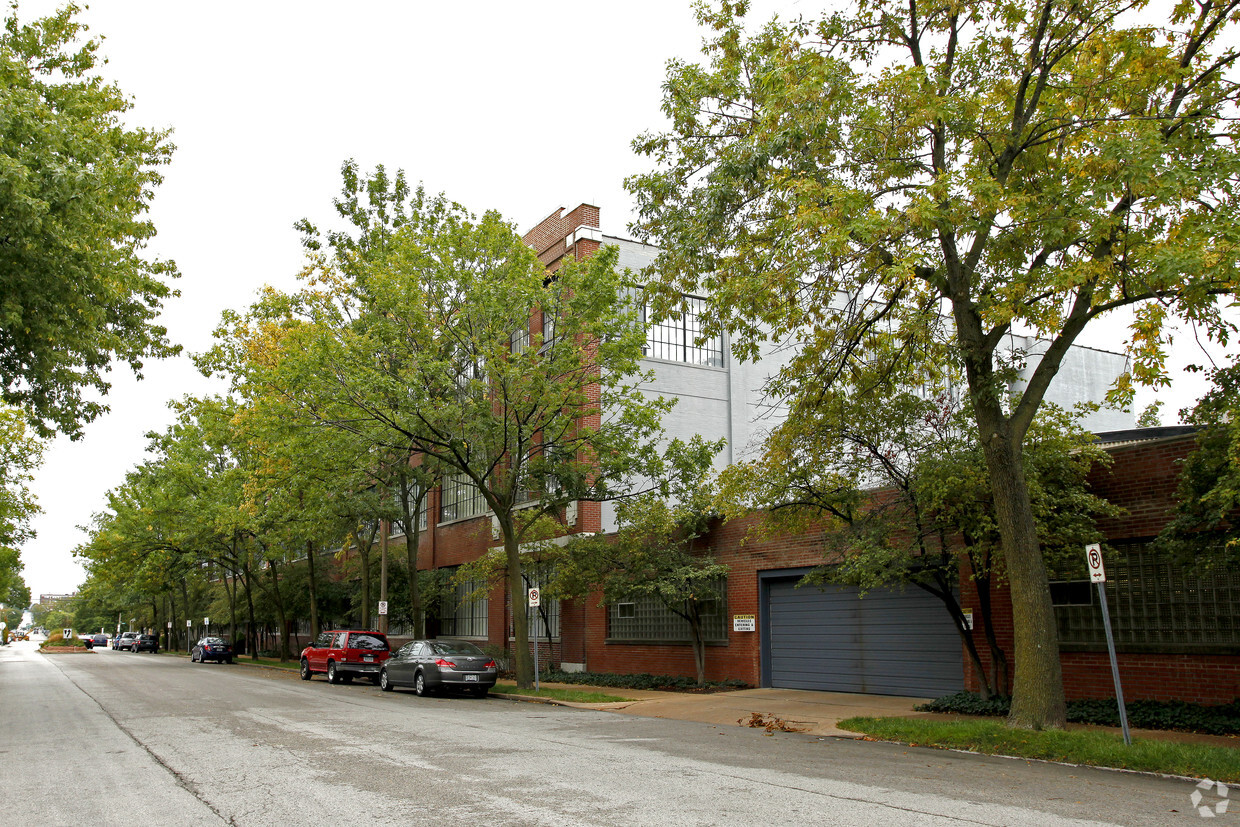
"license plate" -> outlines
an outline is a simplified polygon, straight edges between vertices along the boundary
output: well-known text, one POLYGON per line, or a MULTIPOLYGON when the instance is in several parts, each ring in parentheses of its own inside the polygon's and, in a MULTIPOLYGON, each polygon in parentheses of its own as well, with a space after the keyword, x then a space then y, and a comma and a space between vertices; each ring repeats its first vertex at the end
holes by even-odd
POLYGON ((478 676, 474 674, 469 674, 465 676, 465 682, 478 682, 478 676))
POLYGON ((363 661, 368 663, 373 662, 373 656, 363 656, 363 661))

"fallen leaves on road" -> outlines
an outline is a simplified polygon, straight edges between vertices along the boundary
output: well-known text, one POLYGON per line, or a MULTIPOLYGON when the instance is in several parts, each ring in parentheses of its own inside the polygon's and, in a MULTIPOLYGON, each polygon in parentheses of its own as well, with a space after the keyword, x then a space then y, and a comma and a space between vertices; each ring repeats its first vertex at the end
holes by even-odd
POLYGON ((772 735, 775 731, 790 732, 801 732, 805 729, 795 726, 774 715, 754 712, 747 721, 743 717, 737 720, 738 725, 765 729, 767 735, 772 735))

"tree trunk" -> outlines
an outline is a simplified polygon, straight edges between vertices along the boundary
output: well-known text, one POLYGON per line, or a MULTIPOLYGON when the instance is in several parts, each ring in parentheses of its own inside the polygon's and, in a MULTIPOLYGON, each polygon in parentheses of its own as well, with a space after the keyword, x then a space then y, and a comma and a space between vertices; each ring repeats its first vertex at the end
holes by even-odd
POLYGON ((1009 721, 1012 726, 1037 730, 1063 728, 1066 723, 1066 710, 1056 624, 1049 591, 1048 578, 1038 539, 1021 459, 1021 445, 999 417, 979 413, 978 421, 984 455, 987 463, 1009 581, 1014 622, 1014 647, 1015 668, 1012 703, 1009 721))
POLYGON ((308 595, 311 626, 311 640, 316 639, 320 631, 320 626, 317 608, 317 594, 316 575, 314 561, 314 548, 312 540, 306 540, 308 582, 308 595))
POLYGON ((285 611, 280 592, 276 562, 268 558, 267 564, 272 584, 273 598, 277 612, 280 637, 280 662, 286 662, 290 659, 289 650, 289 630, 285 611))
POLYGON ((684 615, 689 623, 691 633, 692 647, 695 664, 697 686, 705 687, 705 646, 703 638, 701 619, 696 604, 689 606, 684 615))
POLYGON ((248 559, 242 565, 243 580, 242 584, 245 592, 248 612, 247 646, 252 660, 256 661, 258 657, 257 627, 256 626, 254 604, 251 583, 251 574, 248 559))
POLYGON ((523 573, 518 544, 510 522, 506 524, 501 520, 501 527, 504 538, 510 604, 512 609, 514 646, 513 657, 513 665, 517 686, 524 689, 533 686, 533 669, 529 643, 529 634, 523 573))
POLYGON ((370 531, 364 544, 359 533, 355 532, 354 537, 358 551, 361 576, 361 620, 359 628, 364 629, 370 629, 370 616, 369 612, 370 600, 370 553, 375 533, 370 531))
POLYGON ((978 598, 980 618, 990 654, 992 667, 992 678, 991 683, 998 695, 1007 697, 1010 690, 1008 666, 1006 655, 998 642, 993 623, 991 592, 991 579, 989 574, 978 574, 974 569, 974 583, 978 598))

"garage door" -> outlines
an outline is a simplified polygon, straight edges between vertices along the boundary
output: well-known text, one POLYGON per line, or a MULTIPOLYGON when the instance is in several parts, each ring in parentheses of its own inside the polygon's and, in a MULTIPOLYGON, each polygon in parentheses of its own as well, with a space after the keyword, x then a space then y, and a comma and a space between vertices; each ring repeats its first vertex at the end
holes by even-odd
POLYGON ((963 689, 962 649, 959 636, 941 601, 913 586, 904 591, 872 590, 860 599, 856 589, 845 587, 795 587, 797 578, 768 580, 764 655, 768 658, 770 686, 778 687, 862 693, 937 697, 963 689))

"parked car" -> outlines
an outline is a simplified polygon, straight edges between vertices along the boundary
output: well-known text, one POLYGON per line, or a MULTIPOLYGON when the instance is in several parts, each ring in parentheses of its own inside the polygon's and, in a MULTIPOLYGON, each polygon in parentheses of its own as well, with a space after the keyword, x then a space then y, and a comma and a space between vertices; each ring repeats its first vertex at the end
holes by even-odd
POLYGON ((329 683, 351 682, 354 677, 369 677, 374 684, 379 684, 381 667, 390 655, 389 644, 384 634, 371 631, 335 630, 321 633, 314 642, 302 651, 300 660, 301 678, 309 681, 315 673, 325 673, 329 683))
POLYGON ((130 651, 137 652, 148 651, 154 653, 158 653, 159 649, 158 637, 150 634, 141 634, 132 640, 129 646, 130 651))
POLYGON ((89 636, 92 642, 92 646, 95 647, 107 648, 108 644, 108 636, 103 633, 98 633, 93 635, 89 636))
POLYGON ((233 650, 230 644, 218 637, 205 637, 196 642, 191 651, 191 662, 203 662, 210 660, 232 664, 234 655, 233 650))
POLYGON ((417 695, 425 695, 439 688, 461 690, 484 698, 495 684, 498 676, 498 666, 494 659, 471 642, 451 640, 420 640, 407 643, 388 659, 380 670, 379 687, 385 691, 390 691, 396 686, 411 686, 417 695))
POLYGON ((134 632, 124 632, 113 638, 111 645, 112 650, 130 650, 134 639, 138 637, 138 633, 134 632))

